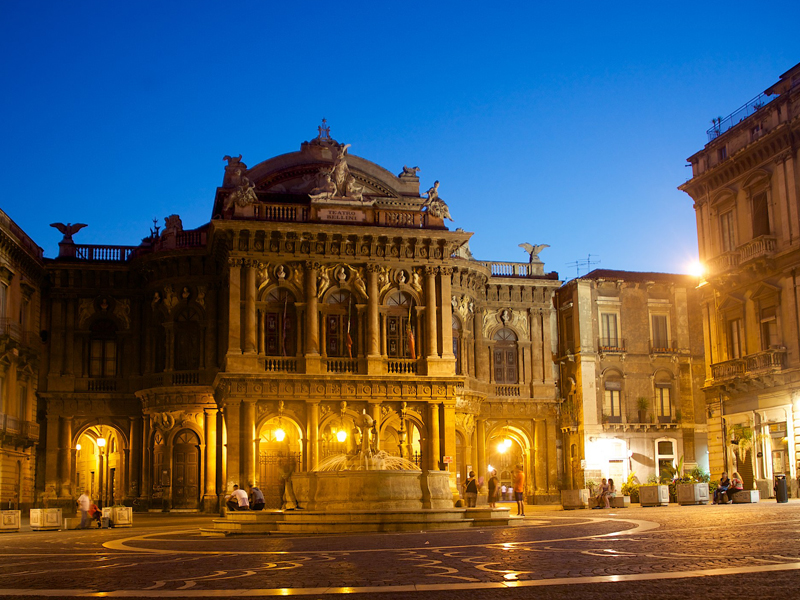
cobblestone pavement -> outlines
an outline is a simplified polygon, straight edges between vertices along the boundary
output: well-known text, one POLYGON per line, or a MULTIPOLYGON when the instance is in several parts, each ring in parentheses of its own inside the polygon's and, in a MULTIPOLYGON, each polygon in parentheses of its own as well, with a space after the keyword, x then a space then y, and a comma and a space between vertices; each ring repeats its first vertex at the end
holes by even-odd
POLYGON ((684 598, 752 594, 762 598, 800 598, 800 500, 782 504, 766 501, 753 505, 635 508, 611 511, 537 511, 534 506, 519 526, 465 531, 299 537, 257 536, 200 538, 199 527, 209 525, 211 517, 136 514, 134 529, 15 533, 0 535, 0 597, 239 597, 271 595, 300 595, 312 597, 346 594, 354 598, 472 598, 554 598, 568 595, 581 598, 622 597, 684 598))

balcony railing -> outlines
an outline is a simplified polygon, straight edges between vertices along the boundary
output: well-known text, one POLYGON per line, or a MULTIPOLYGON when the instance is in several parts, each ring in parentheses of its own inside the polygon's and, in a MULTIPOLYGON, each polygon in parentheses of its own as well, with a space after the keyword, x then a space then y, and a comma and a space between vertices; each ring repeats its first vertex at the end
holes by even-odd
POLYGON ((389 359, 387 365, 387 372, 390 374, 417 374, 417 361, 410 359, 389 359))
POLYGON ((767 372, 779 370, 785 368, 786 356, 786 350, 782 348, 774 348, 768 350, 749 355, 743 358, 726 361, 720 363, 712 364, 712 378, 716 380, 723 380, 738 377, 759 375, 767 372))
POLYGON ((521 397, 521 385, 517 384, 495 384, 495 396, 500 397, 521 397))
POLYGON ((529 277, 532 273, 531 267, 529 263, 506 262, 482 262, 481 264, 489 268, 491 272, 492 276, 509 277, 529 277))
POLYGON ((612 353, 617 352, 621 353, 626 351, 625 340, 620 338, 598 338, 598 351, 603 352, 612 353))
POLYGON ((736 268, 738 267, 740 260, 740 255, 738 251, 735 250, 726 252, 708 261, 708 267, 710 275, 717 275, 736 268))
POLYGON ((22 340, 22 327, 20 323, 8 317, 0 318, 0 335, 6 335, 16 340, 22 340))
POLYGON ((137 247, 129 246, 86 245, 74 245, 75 255, 76 259, 90 261, 103 261, 124 262, 130 259, 137 247))
POLYGON ((741 107, 726 117, 715 121, 712 127, 707 130, 708 139, 710 142, 759 110, 771 101, 766 94, 761 93, 741 107))
POLYGON ((336 359, 328 358, 326 361, 326 369, 328 373, 350 373, 354 374, 358 373, 358 361, 355 359, 336 359))
POLYGON ((786 349, 772 349, 750 355, 745 358, 746 362, 746 371, 749 373, 754 373, 776 369, 781 369, 785 367, 786 353, 786 349))
POLYGON ((650 346, 650 354, 674 354, 678 352, 678 349, 674 347, 673 343, 669 341, 660 340, 652 341, 651 339, 650 346))
POLYGON ((739 263, 765 256, 769 256, 775 253, 777 245, 775 236, 764 236, 755 238, 738 249, 739 255, 739 263))
POLYGON ((279 204, 254 204, 254 218, 267 221, 287 221, 304 222, 308 221, 308 208, 301 206, 291 206, 279 204))
POLYGON ((36 422, 26 421, 10 415, 0 413, 0 439, 4 438, 9 439, 15 443, 21 442, 25 445, 31 445, 24 442, 35 442, 39 440, 40 434, 40 427, 36 422))
POLYGON ((297 360, 294 358, 265 358, 265 372, 288 372, 293 373, 297 372, 297 360))

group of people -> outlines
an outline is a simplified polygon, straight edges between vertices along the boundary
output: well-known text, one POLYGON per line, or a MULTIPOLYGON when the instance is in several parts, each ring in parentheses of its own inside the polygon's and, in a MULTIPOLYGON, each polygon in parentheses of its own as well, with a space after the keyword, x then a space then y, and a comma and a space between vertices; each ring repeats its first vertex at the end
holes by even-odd
POLYGON ((734 472, 732 478, 729 478, 726 472, 723 472, 720 479, 719 484, 713 495, 713 504, 726 504, 732 502, 734 494, 743 490, 743 481, 738 472, 734 472))
POLYGON ((597 509, 610 508, 610 499, 616 497, 616 488, 613 479, 609 478, 610 479, 603 478, 600 485, 597 489, 596 493, 593 497, 594 504, 596 505, 591 508, 597 509))
POLYGON ((226 506, 228 511, 248 511, 246 510, 260 511, 264 509, 265 505, 265 501, 263 493, 257 486, 253 485, 248 486, 249 493, 242 489, 238 485, 234 485, 232 493, 226 500, 226 506))
MULTIPOLYGON (((513 486, 514 498, 517 505, 517 516, 525 516, 524 509, 524 498, 525 476, 522 465, 517 465, 514 470, 513 477, 513 486)), ((496 470, 492 470, 487 484, 488 492, 488 503, 491 508, 496 508, 496 504, 501 498, 501 490, 503 487, 498 479, 496 470)), ((470 470, 468 478, 464 485, 465 495, 467 503, 467 507, 476 507, 479 484, 475 478, 475 472, 470 470)))

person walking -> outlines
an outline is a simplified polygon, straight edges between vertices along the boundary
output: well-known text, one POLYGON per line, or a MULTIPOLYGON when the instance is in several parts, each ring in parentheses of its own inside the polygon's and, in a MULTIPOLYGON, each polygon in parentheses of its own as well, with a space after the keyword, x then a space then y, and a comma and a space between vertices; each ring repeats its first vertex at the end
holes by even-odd
POLYGON ((524 511, 524 500, 525 476, 522 465, 520 463, 515 469, 514 473, 513 488, 518 510, 517 516, 525 516, 524 511))
POLYGON ((86 529, 89 525, 89 511, 91 503, 90 493, 89 490, 85 490, 77 500, 77 505, 81 513, 81 519, 79 527, 81 529, 86 529))
POLYGON ((496 504, 498 500, 498 496, 500 491, 500 483, 498 479, 496 470, 492 470, 490 478, 488 482, 488 501, 491 508, 496 508, 496 504))

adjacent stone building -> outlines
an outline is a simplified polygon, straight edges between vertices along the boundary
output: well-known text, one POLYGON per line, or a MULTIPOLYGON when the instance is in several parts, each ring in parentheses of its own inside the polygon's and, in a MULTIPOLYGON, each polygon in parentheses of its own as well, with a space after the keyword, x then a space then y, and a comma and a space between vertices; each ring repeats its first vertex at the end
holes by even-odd
POLYGON ((687 471, 696 466, 708 470, 706 414, 702 387, 704 372, 702 326, 696 290, 697 278, 684 275, 606 270, 595 270, 564 285, 556 294, 559 329, 558 365, 563 399, 561 429, 564 435, 564 466, 565 488, 582 488, 587 480, 598 482, 603 477, 612 477, 619 486, 632 472, 643 483, 651 477, 673 472, 681 462, 687 471))
POLYGON ((46 430, 41 483, 66 506, 85 488, 105 504, 122 501, 143 508, 214 511, 234 484, 259 483, 270 507, 279 508, 281 476, 314 469, 326 457, 356 448, 363 412, 375 420, 382 450, 414 460, 422 470, 448 470, 455 500, 470 468, 483 477, 491 465, 509 483, 514 465, 524 466, 529 503, 558 500, 560 452, 555 362, 556 328, 553 295, 560 284, 555 273, 546 274, 533 245, 526 263, 477 262, 469 253, 469 232, 448 230, 449 208, 439 196, 438 182, 422 196, 416 169, 403 168, 399 176, 348 152, 349 146, 334 141, 323 123, 317 138, 288 153, 248 168, 239 157, 230 156, 206 226, 184 231, 179 216, 170 216, 137 246, 76 245, 68 227, 57 258, 44 261, 49 281, 44 299, 42 329, 48 340, 38 391, 46 430))
POLYGON ((0 210, 0 509, 15 508, 28 509, 35 501, 35 478, 39 432, 37 421, 37 384, 42 352, 39 321, 42 283, 44 277, 43 252, 4 212, 0 210))
POLYGON ((696 211, 700 256, 706 267, 705 283, 700 287, 707 363, 704 388, 707 402, 711 470, 717 477, 720 471, 739 470, 748 488, 759 487, 763 497, 772 494, 774 475, 785 475, 796 495, 800 441, 800 312, 798 298, 798 270, 800 266, 800 245, 798 139, 800 132, 800 63, 779 77, 779 81, 725 119, 714 120, 705 149, 691 156, 692 178, 679 188, 691 196, 696 211))

